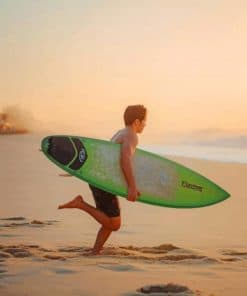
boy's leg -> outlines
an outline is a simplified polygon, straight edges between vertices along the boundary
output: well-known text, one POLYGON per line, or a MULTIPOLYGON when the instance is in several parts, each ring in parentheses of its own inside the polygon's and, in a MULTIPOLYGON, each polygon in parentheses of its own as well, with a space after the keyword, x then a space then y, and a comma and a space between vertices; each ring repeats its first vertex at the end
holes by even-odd
POLYGON ((115 217, 111 218, 106 215, 106 214, 94 207, 84 201, 80 195, 79 195, 69 202, 65 204, 59 206, 58 209, 71 208, 77 208, 83 210, 89 214, 98 222, 105 228, 110 229, 108 230, 114 231, 118 230, 120 227, 120 217, 115 217))
POLYGON ((118 217, 109 218, 112 220, 112 225, 115 225, 115 229, 113 230, 106 228, 103 225, 100 229, 97 235, 95 243, 92 251, 94 255, 95 254, 98 254, 101 250, 104 244, 107 240, 112 232, 112 231, 116 231, 120 228, 121 222, 121 218, 120 216, 118 217))
POLYGON ((93 254, 99 254, 104 244, 109 237, 112 232, 111 230, 102 226, 99 231, 97 235, 95 243, 93 248, 92 251, 93 254))

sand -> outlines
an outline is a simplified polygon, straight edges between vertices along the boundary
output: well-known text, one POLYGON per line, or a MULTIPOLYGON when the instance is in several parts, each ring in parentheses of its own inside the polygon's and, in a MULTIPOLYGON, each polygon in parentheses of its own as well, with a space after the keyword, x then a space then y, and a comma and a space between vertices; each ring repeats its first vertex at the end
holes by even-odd
POLYGON ((170 158, 190 167, 213 180, 231 193, 231 198, 214 206, 198 209, 173 209, 157 207, 138 203, 133 204, 120 197, 122 216, 122 228, 117 232, 113 233, 100 256, 89 256, 89 250, 93 243, 99 226, 93 219, 83 212, 75 209, 57 210, 57 205, 67 201, 79 193, 91 204, 92 198, 87 184, 73 177, 69 178, 59 177, 62 171, 51 163, 38 151, 42 135, 0 136, 0 159, 1 163, 0 182, 1 187, 0 230, 0 296, 49 295, 120 295, 124 296, 137 295, 181 295, 247 296, 247 241, 246 212, 247 201, 245 191, 247 164, 225 163, 185 158, 170 158))

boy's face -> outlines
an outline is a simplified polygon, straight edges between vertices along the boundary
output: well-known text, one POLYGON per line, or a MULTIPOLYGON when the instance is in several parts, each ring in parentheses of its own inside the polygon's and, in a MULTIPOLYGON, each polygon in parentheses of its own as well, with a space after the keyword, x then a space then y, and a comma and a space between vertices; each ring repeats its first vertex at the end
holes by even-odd
POLYGON ((142 132, 144 129, 146 125, 146 115, 145 118, 142 120, 137 119, 135 120, 136 128, 136 132, 138 133, 142 133, 142 132))

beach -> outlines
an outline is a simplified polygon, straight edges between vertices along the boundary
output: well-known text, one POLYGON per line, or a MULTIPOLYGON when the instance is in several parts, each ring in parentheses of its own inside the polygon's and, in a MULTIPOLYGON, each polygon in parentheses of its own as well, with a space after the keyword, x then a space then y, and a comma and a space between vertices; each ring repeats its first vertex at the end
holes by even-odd
POLYGON ((43 153, 39 151, 42 134, 0 136, 0 161, 1 165, 0 180, 1 189, 0 226, 0 296, 49 295, 79 295, 170 295, 245 296, 247 292, 247 239, 246 214, 247 201, 245 191, 247 168, 246 163, 223 162, 174 156, 167 157, 193 169, 215 182, 231 194, 230 198, 223 202, 209 207, 194 209, 176 209, 153 206, 137 202, 131 203, 119 197, 122 214, 122 225, 120 230, 112 234, 100 256, 89 256, 88 249, 93 245, 99 226, 92 218, 82 211, 74 209, 57 210, 58 206, 79 194, 83 196, 87 202, 93 204, 93 199, 86 183, 73 177, 62 177, 58 175, 63 171, 46 159, 43 153))

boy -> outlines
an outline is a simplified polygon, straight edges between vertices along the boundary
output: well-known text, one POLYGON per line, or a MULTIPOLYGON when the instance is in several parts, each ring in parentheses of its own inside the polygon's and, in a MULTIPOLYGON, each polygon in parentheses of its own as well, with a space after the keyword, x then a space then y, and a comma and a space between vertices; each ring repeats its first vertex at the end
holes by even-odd
MULTIPOLYGON (((147 112, 146 108, 142 105, 133 105, 126 108, 124 115, 125 128, 119 131, 112 137, 111 141, 121 144, 120 157, 120 165, 127 183, 128 191, 127 199, 132 202, 136 201, 140 193, 137 189, 132 164, 132 158, 135 152, 136 147, 138 143, 138 138, 137 134, 142 132, 145 127, 147 112)), ((82 196, 79 195, 69 202, 58 207, 58 209, 71 208, 78 208, 88 213, 97 221, 102 225, 97 235, 95 243, 91 253, 95 255, 99 254, 104 244, 112 232, 113 231, 118 231, 121 225, 121 220, 119 202, 116 196, 95 187, 89 185, 94 197, 96 208, 90 205, 83 200, 82 196)))

